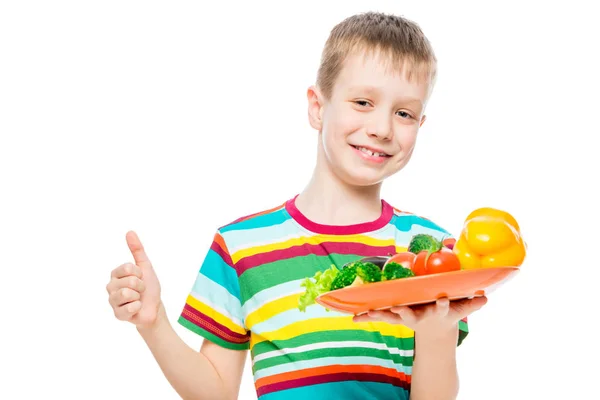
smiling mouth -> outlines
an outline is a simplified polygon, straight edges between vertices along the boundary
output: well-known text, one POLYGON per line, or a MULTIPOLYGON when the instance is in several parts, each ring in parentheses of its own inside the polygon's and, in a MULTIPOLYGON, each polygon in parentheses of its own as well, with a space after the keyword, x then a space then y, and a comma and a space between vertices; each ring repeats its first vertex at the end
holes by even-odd
POLYGON ((371 150, 364 147, 362 147, 351 145, 351 146, 360 151, 370 156, 381 157, 390 157, 392 156, 385 153, 379 152, 375 152, 371 150))

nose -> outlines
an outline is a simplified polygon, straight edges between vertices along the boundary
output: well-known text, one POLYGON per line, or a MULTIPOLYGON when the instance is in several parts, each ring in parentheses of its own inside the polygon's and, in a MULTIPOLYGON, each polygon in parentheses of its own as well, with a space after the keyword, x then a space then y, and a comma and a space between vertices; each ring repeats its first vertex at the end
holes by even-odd
POLYGON ((393 135, 393 127, 392 129, 393 119, 389 116, 380 115, 371 120, 368 126, 367 131, 368 136, 376 138, 380 140, 388 141, 392 139, 393 135))

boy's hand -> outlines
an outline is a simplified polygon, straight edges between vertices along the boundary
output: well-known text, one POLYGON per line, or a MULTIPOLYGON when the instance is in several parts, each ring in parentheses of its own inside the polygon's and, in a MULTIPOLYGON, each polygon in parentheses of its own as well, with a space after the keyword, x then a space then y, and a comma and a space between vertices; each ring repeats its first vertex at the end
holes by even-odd
POLYGON ((160 297, 160 285, 151 263, 146 254, 144 248, 135 232, 131 231, 126 234, 126 241, 136 263, 126 263, 114 269, 111 273, 111 278, 106 287, 109 294, 109 302, 117 319, 130 322, 139 327, 149 327, 156 321, 161 302, 160 297))
POLYGON ((426 305, 393 307, 389 310, 372 311, 353 318, 353 322, 381 321, 393 324, 401 324, 411 329, 417 333, 432 335, 445 332, 456 327, 459 321, 482 307, 486 304, 487 300, 486 296, 482 296, 471 299, 459 300, 450 302, 447 298, 438 299, 436 303, 426 305))

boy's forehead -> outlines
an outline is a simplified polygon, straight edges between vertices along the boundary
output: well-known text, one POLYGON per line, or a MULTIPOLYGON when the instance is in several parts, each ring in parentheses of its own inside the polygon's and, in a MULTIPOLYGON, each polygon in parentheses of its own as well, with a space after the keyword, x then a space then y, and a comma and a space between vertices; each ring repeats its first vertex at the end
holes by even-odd
POLYGON ((334 87, 341 94, 358 94, 362 93, 371 94, 375 94, 385 92, 395 92, 424 102, 428 94, 430 81, 423 79, 409 79, 406 70, 407 64, 393 65, 390 58, 377 54, 359 54, 350 54, 345 60, 339 73, 337 81, 334 87))

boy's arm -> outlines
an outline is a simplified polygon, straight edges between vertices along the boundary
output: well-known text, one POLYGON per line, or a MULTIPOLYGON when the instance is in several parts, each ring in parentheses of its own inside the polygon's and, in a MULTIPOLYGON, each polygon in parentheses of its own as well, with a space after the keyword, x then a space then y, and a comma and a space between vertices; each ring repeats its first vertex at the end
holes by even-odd
POLYGON ((457 398, 459 386, 459 382, 456 361, 456 346, 458 338, 458 325, 455 328, 440 334, 432 335, 419 334, 415 336, 415 355, 412 371, 410 400, 453 400, 457 398))
POLYGON ((237 399, 246 358, 248 351, 232 350, 224 348, 205 339, 200 352, 192 349, 177 335, 167 318, 164 308, 161 303, 158 317, 155 324, 150 327, 138 327, 138 331, 144 339, 167 379, 182 399, 190 400, 237 399))
POLYGON ((353 318, 355 322, 380 321, 404 325, 415 332, 414 356, 411 380, 410 400, 453 400, 457 398, 459 385, 456 361, 456 347, 460 343, 461 331, 464 339, 466 327, 461 327, 461 323, 466 321, 467 316, 484 306, 488 300, 484 296, 450 302, 448 298, 438 299, 435 303, 412 308, 407 306, 393 307, 389 310, 382 310, 372 311, 353 318))
MULTIPOLYGON (((206 331, 217 340, 222 340, 223 347, 205 340, 200 352, 193 350, 178 336, 169 322, 160 295, 161 290, 158 278, 141 242, 135 232, 128 232, 126 236, 127 243, 136 263, 127 263, 115 268, 111 273, 111 278, 106 288, 109 295, 109 302, 117 319, 133 323, 145 341, 166 377, 172 386, 183 399, 205 400, 220 399, 237 399, 247 353, 244 347, 250 337, 232 331, 225 339, 235 338, 230 342, 216 335, 233 327, 238 331, 243 331, 243 327, 236 327, 235 322, 213 310, 204 320, 197 310, 186 304, 191 319, 200 318, 202 325, 216 334, 206 331), (234 344, 237 350, 225 348, 234 344), (213 321, 211 325, 206 325, 206 319, 213 321), (214 318, 218 318, 225 326, 219 324, 214 318)), ((237 306, 238 319, 241 319, 239 299, 229 296, 222 286, 211 284, 212 280, 205 280, 203 275, 195 282, 197 291, 205 293, 214 304, 224 304, 230 308, 237 306)), ((231 286, 237 279, 223 262, 221 257, 211 248, 204 265, 218 281, 229 277, 224 286, 231 286)))

